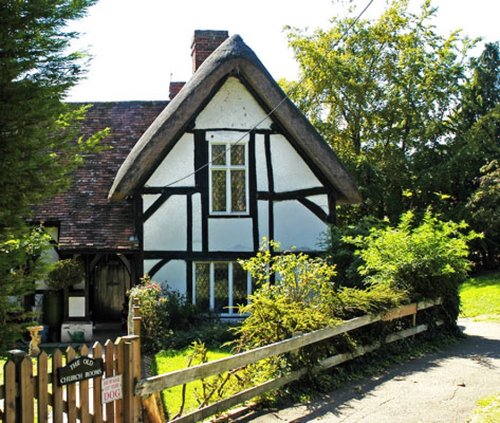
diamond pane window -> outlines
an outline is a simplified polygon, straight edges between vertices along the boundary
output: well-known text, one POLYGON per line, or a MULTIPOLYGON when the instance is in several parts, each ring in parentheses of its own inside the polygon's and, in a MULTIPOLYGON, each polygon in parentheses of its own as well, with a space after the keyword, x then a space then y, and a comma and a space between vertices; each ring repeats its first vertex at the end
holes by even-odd
POLYGON ((246 177, 245 170, 232 170, 231 173, 231 211, 244 212, 246 209, 246 177))
POLYGON ((229 284, 228 271, 228 267, 227 263, 214 263, 214 311, 217 313, 222 313, 227 312, 228 302, 229 284))
POLYGON ((226 211, 227 203, 226 175, 226 171, 222 170, 212 170, 212 210, 219 212, 226 211))
POLYGON ((210 263, 198 263, 196 266, 196 277, 195 286, 196 288, 195 293, 196 303, 202 311, 208 312, 210 308, 210 263))
MULTIPOLYGON (((233 306, 243 305, 247 303, 248 287, 248 275, 238 263, 233 263, 233 285, 233 306)), ((237 312, 237 310, 234 311, 237 312)))
POLYGON ((238 305, 246 304, 248 296, 251 292, 251 285, 248 273, 242 269, 239 264, 231 262, 202 262, 194 264, 194 271, 193 278, 195 286, 194 291, 193 300, 202 311, 212 311, 224 315, 234 315, 238 314, 238 305))
POLYGON ((245 165, 245 144, 234 144, 236 145, 232 145, 230 149, 231 153, 231 164, 234 165, 245 165))
POLYGON ((209 162, 210 170, 210 180, 209 184, 210 194, 210 212, 214 214, 243 214, 248 212, 248 186, 247 151, 248 147, 246 142, 230 143, 232 142, 211 142, 209 162))
POLYGON ((212 164, 215 165, 225 165, 226 163, 226 145, 224 144, 212 144, 211 149, 212 147, 212 164))

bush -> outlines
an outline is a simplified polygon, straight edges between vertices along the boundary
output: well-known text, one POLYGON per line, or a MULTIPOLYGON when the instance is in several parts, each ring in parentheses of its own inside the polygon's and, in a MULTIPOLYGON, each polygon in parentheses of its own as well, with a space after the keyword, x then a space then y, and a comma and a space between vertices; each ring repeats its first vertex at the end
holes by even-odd
POLYGON ((82 281, 84 275, 84 271, 81 264, 75 259, 65 259, 63 260, 59 260, 53 263, 50 271, 47 276, 47 286, 51 289, 56 291, 68 288, 82 281))
POLYGON ((141 323, 141 339, 143 348, 147 351, 156 351, 163 348, 175 330, 183 330, 190 329, 196 320, 198 315, 196 307, 187 301, 182 295, 177 292, 163 288, 160 284, 153 282, 149 276, 145 275, 141 280, 140 284, 133 287, 129 292, 130 303, 137 299, 142 320, 141 323))
POLYGON ((471 264, 467 258, 469 253, 467 243, 480 235, 472 231, 467 231, 467 224, 440 220, 428 211, 423 217, 421 223, 417 224, 414 214, 410 212, 403 214, 397 227, 373 228, 368 236, 359 236, 345 240, 359 247, 357 253, 364 263, 357 269, 364 278, 365 285, 371 289, 384 287, 408 296, 410 301, 416 301, 426 298, 435 299, 441 297, 444 301, 444 317, 448 325, 455 326, 459 310, 458 286, 466 279, 471 264))

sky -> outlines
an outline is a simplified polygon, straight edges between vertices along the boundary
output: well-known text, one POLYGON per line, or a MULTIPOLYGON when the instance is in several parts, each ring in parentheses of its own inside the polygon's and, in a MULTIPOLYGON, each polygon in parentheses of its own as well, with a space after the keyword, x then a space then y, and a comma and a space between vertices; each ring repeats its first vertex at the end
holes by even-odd
MULTIPOLYGON (((69 92, 67 100, 78 101, 167 100, 170 81, 187 81, 192 75, 190 54, 193 35, 196 29, 228 30, 230 35, 239 34, 245 42, 257 55, 276 80, 280 78, 297 79, 298 67, 287 44, 286 34, 283 29, 286 25, 303 29, 328 28, 330 19, 334 16, 347 16, 347 3, 352 3, 354 10, 349 16, 356 16, 370 0, 175 0, 100 0, 89 9, 88 16, 71 24, 70 28, 82 34, 73 44, 73 48, 87 50, 92 57, 85 79, 69 92)), ((482 37, 485 42, 500 41, 500 0, 433 0, 432 4, 438 8, 435 24, 438 32, 445 35, 456 29, 462 29, 463 33, 471 37, 482 37)), ((383 12, 386 0, 375 0, 362 18, 375 19, 383 12)), ((410 0, 411 7, 419 8, 420 0, 410 0)))

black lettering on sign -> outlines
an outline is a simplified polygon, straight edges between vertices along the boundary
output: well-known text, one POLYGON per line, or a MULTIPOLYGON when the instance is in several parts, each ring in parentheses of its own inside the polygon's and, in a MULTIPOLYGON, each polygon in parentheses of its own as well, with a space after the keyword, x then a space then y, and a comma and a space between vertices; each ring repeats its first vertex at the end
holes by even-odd
POLYGON ((103 360, 90 358, 91 357, 82 356, 72 361, 65 366, 57 369, 57 378, 59 386, 77 382, 83 380, 103 376, 103 360))

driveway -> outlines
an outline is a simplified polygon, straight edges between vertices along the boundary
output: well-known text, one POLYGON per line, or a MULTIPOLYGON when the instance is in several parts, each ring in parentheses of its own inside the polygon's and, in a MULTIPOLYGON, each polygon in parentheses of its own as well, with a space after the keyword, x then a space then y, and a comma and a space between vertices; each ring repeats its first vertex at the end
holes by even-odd
POLYGON ((496 393, 500 393, 500 324, 460 319, 459 325, 467 335, 466 339, 438 353, 433 353, 398 366, 379 376, 358 380, 319 398, 308 404, 301 404, 278 410, 258 411, 237 421, 246 423, 319 422, 344 422, 348 423, 361 422, 401 422, 405 423, 424 422, 467 422, 473 414, 477 400, 496 393))

